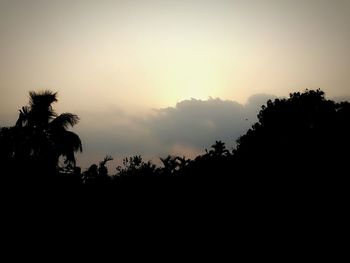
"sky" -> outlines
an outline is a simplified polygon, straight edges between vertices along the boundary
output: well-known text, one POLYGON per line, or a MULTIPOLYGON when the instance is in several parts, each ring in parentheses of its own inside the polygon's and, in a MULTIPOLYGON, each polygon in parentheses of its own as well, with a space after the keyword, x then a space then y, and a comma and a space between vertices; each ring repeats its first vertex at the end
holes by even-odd
POLYGON ((126 155, 141 154, 147 157, 162 156, 169 153, 193 156, 207 148, 217 139, 225 140, 232 146, 239 135, 243 134, 255 120, 259 108, 268 98, 288 96, 289 92, 321 88, 329 98, 350 98, 348 82, 350 74, 350 0, 150 0, 0 0, 0 126, 14 125, 19 108, 28 103, 28 91, 48 89, 59 93, 59 102, 56 106, 57 112, 72 112, 80 115, 81 121, 74 130, 82 137, 85 151, 79 158, 82 167, 109 154, 119 159, 126 155))

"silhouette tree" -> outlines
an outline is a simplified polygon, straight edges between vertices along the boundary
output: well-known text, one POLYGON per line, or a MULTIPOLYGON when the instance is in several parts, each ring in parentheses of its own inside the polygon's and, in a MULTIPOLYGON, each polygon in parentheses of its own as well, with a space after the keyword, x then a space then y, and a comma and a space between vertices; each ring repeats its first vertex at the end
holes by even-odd
POLYGON ((209 155, 218 157, 223 156, 228 156, 230 154, 228 150, 227 150, 224 142, 220 141, 216 141, 214 145, 211 146, 212 148, 213 149, 208 152, 209 155))
POLYGON ((96 164, 92 164, 82 175, 82 180, 83 184, 90 183, 94 183, 99 179, 97 179, 99 175, 98 172, 98 166, 96 164))
POLYGON ((168 155, 166 158, 160 158, 161 161, 163 165, 162 174, 168 176, 173 175, 182 168, 180 167, 186 165, 186 159, 175 156, 168 155))
POLYGON ((13 154, 17 162, 26 161, 33 164, 36 173, 43 175, 46 174, 56 174, 60 157, 64 157, 64 164, 75 167, 76 163, 74 153, 82 150, 82 144, 78 135, 68 130, 69 127, 72 127, 78 123, 79 119, 77 115, 70 113, 65 113, 58 115, 53 109, 52 104, 57 102, 57 94, 50 91, 37 92, 29 92, 30 98, 29 105, 22 108, 15 126, 12 128, 14 145, 13 154))
POLYGON ((350 154, 350 102, 337 103, 326 99, 322 91, 307 90, 302 93, 292 93, 289 98, 270 100, 262 108, 258 115, 258 120, 246 133, 237 140, 237 148, 232 151, 227 150, 224 142, 216 141, 206 153, 198 156, 193 160, 170 155, 160 159, 163 165, 158 167, 149 161, 145 162, 140 155, 124 158, 122 165, 117 167, 117 174, 110 176, 106 164, 113 159, 108 155, 98 165, 94 164, 83 173, 76 165, 74 153, 83 150, 79 136, 68 130, 79 122, 78 115, 68 113, 56 114, 52 106, 57 100, 57 94, 47 91, 36 93, 31 91, 29 105, 21 108, 15 127, 0 128, 0 167, 7 175, 36 175, 39 180, 44 180, 48 174, 60 174, 63 183, 108 183, 133 186, 137 185, 148 191, 168 185, 165 189, 172 189, 182 188, 186 185, 190 189, 201 189, 207 193, 231 192, 233 186, 237 184, 236 190, 245 189, 262 193, 281 187, 285 190, 287 184, 291 190, 300 185, 314 185, 322 180, 328 185, 335 176, 350 174, 349 164, 350 154), (65 165, 60 167, 59 162, 62 157, 65 165))
POLYGON ((349 108, 350 104, 347 102, 338 103, 326 99, 322 90, 307 90, 303 93, 292 93, 288 99, 277 99, 273 101, 269 100, 258 115, 258 122, 244 135, 238 139, 235 153, 235 157, 241 165, 243 169, 254 171, 260 174, 266 172, 270 173, 298 175, 313 175, 328 174, 348 170, 346 164, 349 159, 350 136, 350 119, 349 108))
POLYGON ((106 166, 107 162, 111 161, 114 159, 111 156, 107 155, 104 159, 104 160, 99 163, 98 173, 100 177, 107 178, 108 178, 108 168, 106 166))
POLYGON ((134 155, 136 156, 127 157, 123 159, 123 165, 116 168, 117 172, 117 174, 113 177, 116 179, 132 177, 149 177, 158 175, 158 169, 156 169, 156 166, 151 162, 150 161, 146 162, 145 163, 140 155, 134 155))

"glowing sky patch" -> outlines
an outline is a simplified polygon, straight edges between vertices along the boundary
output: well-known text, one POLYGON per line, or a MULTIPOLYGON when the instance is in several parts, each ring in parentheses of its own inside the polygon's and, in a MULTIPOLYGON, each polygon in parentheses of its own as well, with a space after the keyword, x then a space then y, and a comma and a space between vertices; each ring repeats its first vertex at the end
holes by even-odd
MULTIPOLYGON (((205 100, 210 97, 231 100, 243 103, 252 95, 262 93, 284 96, 298 90, 321 88, 329 97, 350 96, 349 80, 350 72, 350 1, 344 0, 249 0, 118 0, 0 0, 0 114, 1 125, 14 123, 17 116, 18 108, 27 103, 27 95, 30 90, 50 89, 59 92, 58 111, 72 111, 82 116, 82 123, 86 112, 110 112, 119 109, 129 116, 149 115, 152 108, 165 108, 187 99, 193 98, 205 100)), ((183 144, 176 149, 189 147, 183 144)))

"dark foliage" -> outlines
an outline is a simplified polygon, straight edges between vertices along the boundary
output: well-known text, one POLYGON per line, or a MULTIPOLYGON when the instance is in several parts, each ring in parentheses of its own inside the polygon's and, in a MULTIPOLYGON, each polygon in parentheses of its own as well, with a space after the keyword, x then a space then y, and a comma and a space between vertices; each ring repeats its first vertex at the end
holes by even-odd
POLYGON ((244 165, 243 169, 257 173, 266 174, 271 173, 275 174, 297 176, 313 176, 350 174, 348 165, 350 144, 350 117, 349 113, 350 103, 346 102, 340 103, 325 99, 323 91, 316 91, 308 90, 303 93, 292 93, 288 99, 279 99, 267 102, 258 115, 258 122, 244 135, 238 141, 238 146, 234 153, 238 162, 244 165))
POLYGON ((105 184, 121 187, 133 185, 148 190, 160 188, 185 189, 183 188, 195 189, 209 193, 217 193, 224 189, 229 191, 243 187, 263 191, 277 187, 282 189, 312 185, 325 184, 346 179, 349 174, 350 124, 350 102, 337 103, 326 99, 322 91, 307 90, 302 93, 294 93, 285 99, 269 100, 258 114, 258 122, 254 124, 248 132, 237 140, 237 147, 233 150, 226 149, 224 142, 216 141, 206 153, 192 160, 177 156, 169 156, 161 159, 162 165, 158 167, 150 161, 146 162, 139 156, 126 157, 123 161, 123 165, 117 167, 114 173, 109 173, 106 164, 113 159, 109 155, 97 165, 93 164, 83 173, 75 164, 74 152, 82 150, 80 138, 66 129, 78 123, 79 118, 75 114, 66 113, 58 115, 53 111, 52 104, 57 101, 56 94, 48 91, 41 93, 30 92, 30 105, 21 109, 19 119, 14 127, 2 128, 0 134, 0 152, 1 166, 5 177, 12 178, 59 182, 78 184, 105 184), (59 157, 64 157, 65 164, 59 167, 59 157))
POLYGON ((4 171, 4 177, 11 179, 40 182, 47 181, 53 181, 59 175, 59 171, 63 171, 65 175, 70 170, 76 173, 75 164, 75 158, 74 153, 78 151, 82 151, 82 145, 79 136, 72 132, 66 129, 73 126, 78 123, 79 119, 76 115, 69 113, 58 115, 53 109, 51 105, 57 101, 57 93, 53 93, 49 91, 45 91, 40 93, 30 92, 30 97, 29 106, 22 107, 20 111, 19 117, 14 127, 6 128, 1 129, 0 139, 1 151, 1 165, 4 171), (60 156, 64 158, 64 165, 60 168, 59 163, 60 156))

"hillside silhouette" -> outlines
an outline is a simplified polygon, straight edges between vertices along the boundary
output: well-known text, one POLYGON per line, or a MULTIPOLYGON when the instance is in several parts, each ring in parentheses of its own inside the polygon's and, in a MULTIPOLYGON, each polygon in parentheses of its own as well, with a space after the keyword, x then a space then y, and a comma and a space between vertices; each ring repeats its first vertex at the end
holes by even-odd
POLYGON ((24 183, 84 185, 106 184, 121 187, 125 185, 146 186, 155 188, 164 186, 198 188, 202 186, 213 189, 217 187, 234 188, 235 183, 246 183, 261 189, 262 185, 266 187, 306 185, 334 182, 338 180, 343 180, 349 176, 350 122, 350 103, 327 100, 322 90, 307 90, 302 93, 297 92, 290 94, 289 98, 270 100, 261 109, 258 115, 258 121, 242 136, 238 139, 236 148, 232 150, 227 149, 224 142, 217 140, 207 152, 191 160, 180 156, 168 156, 160 159, 163 165, 157 166, 150 161, 146 161, 140 156, 125 157, 122 165, 117 167, 114 174, 109 172, 106 164, 114 158, 108 156, 97 164, 92 164, 85 172, 76 166, 75 153, 82 150, 82 143, 78 135, 67 129, 76 125, 79 120, 77 115, 70 113, 57 114, 52 107, 57 100, 57 94, 50 91, 29 93, 29 105, 21 108, 17 122, 14 126, 1 128, 0 135, 0 167, 3 179, 19 183, 24 183))

